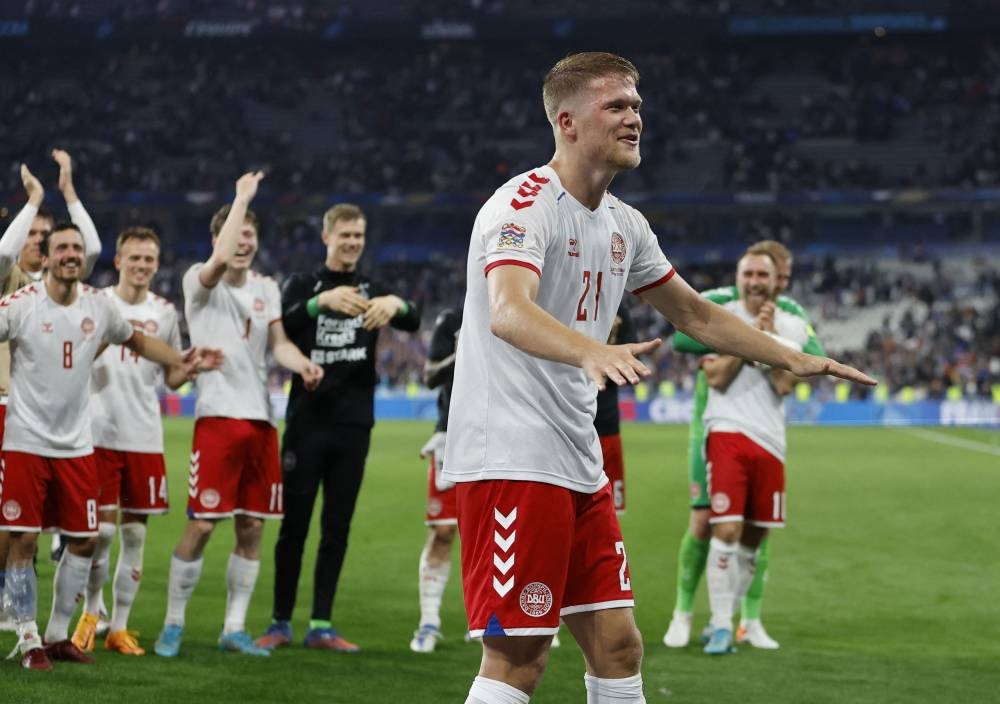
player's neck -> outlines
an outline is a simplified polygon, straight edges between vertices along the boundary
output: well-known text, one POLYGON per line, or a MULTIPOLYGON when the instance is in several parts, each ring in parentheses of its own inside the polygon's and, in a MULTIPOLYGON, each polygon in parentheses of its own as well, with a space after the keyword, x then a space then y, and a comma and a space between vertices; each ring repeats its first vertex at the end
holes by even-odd
POLYGON ((142 303, 147 299, 149 291, 148 286, 138 286, 130 285, 122 281, 120 281, 115 288, 116 295, 125 302, 134 305, 142 303))
POLYGON ((50 274, 45 279, 46 292, 49 298, 59 305, 68 306, 73 304, 77 298, 77 281, 70 282, 57 280, 50 274))
POLYGON ((23 262, 19 260, 18 265, 24 273, 34 280, 40 280, 42 276, 42 267, 40 264, 33 268, 26 266, 23 262))
POLYGON ((227 267, 222 278, 227 285, 234 287, 241 287, 246 283, 249 269, 234 269, 230 267, 227 267))
POLYGON ((333 259, 327 259, 325 263, 326 267, 332 272, 339 273, 350 273, 356 271, 357 267, 357 263, 348 263, 333 259))
POLYGON ((593 211, 599 207, 609 186, 616 173, 606 168, 598 168, 590 164, 585 163, 581 158, 566 151, 557 150, 549 165, 557 174, 562 185, 571 196, 584 206, 593 211))

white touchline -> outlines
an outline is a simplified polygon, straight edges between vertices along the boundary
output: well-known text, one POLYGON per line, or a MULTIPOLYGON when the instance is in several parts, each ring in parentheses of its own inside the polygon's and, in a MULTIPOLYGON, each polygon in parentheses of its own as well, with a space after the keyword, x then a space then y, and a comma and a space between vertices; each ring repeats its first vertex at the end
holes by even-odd
POLYGON ((926 440, 995 456, 1000 456, 1000 447, 977 441, 953 437, 944 433, 926 429, 912 428, 894 428, 899 432, 919 437, 926 440))

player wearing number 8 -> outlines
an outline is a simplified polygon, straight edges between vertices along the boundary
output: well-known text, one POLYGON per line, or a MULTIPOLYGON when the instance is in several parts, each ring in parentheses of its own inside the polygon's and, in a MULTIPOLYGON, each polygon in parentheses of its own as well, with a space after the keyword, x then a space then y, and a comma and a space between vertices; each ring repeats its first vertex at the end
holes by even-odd
POLYGON ((0 528, 12 534, 6 589, 18 632, 22 666, 32 669, 51 669, 51 659, 91 662, 67 637, 69 622, 87 582, 98 531, 98 481, 94 462, 89 410, 90 380, 95 357, 104 344, 121 344, 158 364, 181 367, 184 376, 193 376, 203 361, 198 350, 187 356, 133 328, 105 294, 78 282, 85 265, 85 241, 73 223, 60 223, 40 243, 46 269, 45 279, 24 288, 0 302, 0 340, 13 340, 11 400, 6 421, 4 443, 5 458, 0 528), (43 651, 36 624, 37 586, 32 562, 39 532, 44 528, 58 529, 68 537, 68 546, 56 570, 52 611, 45 634, 46 646, 43 651))
MULTIPOLYGON (((148 515, 166 513, 168 505, 166 474, 163 453, 163 432, 157 389, 161 379, 172 389, 186 381, 180 370, 165 368, 146 360, 123 346, 113 346, 98 357, 92 373, 91 413, 97 471, 100 483, 98 536, 82 614, 71 640, 84 652, 93 651, 98 621, 103 605, 103 587, 109 578, 110 548, 116 531, 117 513, 121 508, 121 547, 113 584, 114 603, 105 648, 129 655, 144 655, 135 635, 127 630, 128 616, 137 593, 143 567, 143 553, 148 515)), ((146 228, 130 228, 119 234, 115 259, 120 281, 102 291, 124 317, 176 350, 182 348, 176 307, 148 290, 159 265, 160 243, 156 233, 146 228)))

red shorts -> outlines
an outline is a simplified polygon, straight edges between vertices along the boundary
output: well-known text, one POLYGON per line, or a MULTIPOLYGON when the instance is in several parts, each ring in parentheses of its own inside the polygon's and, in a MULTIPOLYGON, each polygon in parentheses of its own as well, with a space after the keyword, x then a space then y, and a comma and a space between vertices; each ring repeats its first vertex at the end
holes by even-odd
POLYGON ((203 417, 196 420, 189 471, 188 494, 188 515, 192 518, 225 518, 239 513, 261 518, 280 518, 283 514, 282 476, 279 458, 276 428, 266 421, 213 417, 203 417))
POLYGON ((437 468, 438 451, 433 451, 428 454, 429 461, 427 502, 425 524, 429 526, 438 525, 454 525, 458 523, 457 494, 455 487, 443 490, 438 489, 435 480, 437 468))
POLYGON ((494 480, 458 483, 459 529, 462 541, 462 567, 465 603, 471 636, 519 636, 556 634, 561 615, 590 611, 634 606, 625 548, 618 520, 613 507, 610 484, 591 495, 548 484, 524 481, 494 480))
POLYGON ((69 458, 52 458, 16 451, 5 451, 0 464, 3 468, 0 490, 0 530, 20 532, 39 532, 43 529, 54 529, 63 534, 75 537, 96 536, 98 531, 98 503, 99 485, 94 455, 69 458))
POLYGON ((625 471, 620 433, 615 435, 599 436, 604 464, 604 471, 608 478, 611 486, 615 511, 620 514, 624 513, 626 506, 625 479, 625 471))
POLYGON ((162 514, 168 511, 168 491, 163 453, 145 453, 113 450, 99 447, 94 451, 100 485, 99 508, 103 511, 115 510, 120 507, 123 512, 142 514, 162 514))
POLYGON ((709 523, 744 521, 762 527, 783 527, 785 518, 785 487, 784 466, 782 461, 741 433, 721 432, 710 432, 707 441, 707 471, 711 513, 709 523))
POLYGON ((5 431, 5 421, 7 405, 5 402, 4 404, 0 404, 0 448, 2 448, 2 444, 5 431))

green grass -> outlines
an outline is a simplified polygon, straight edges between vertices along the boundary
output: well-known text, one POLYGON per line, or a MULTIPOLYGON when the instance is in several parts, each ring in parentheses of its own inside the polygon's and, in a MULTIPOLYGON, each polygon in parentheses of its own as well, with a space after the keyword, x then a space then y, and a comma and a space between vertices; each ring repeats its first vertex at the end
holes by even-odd
MULTIPOLYGON (((630 505, 623 521, 637 603, 636 616, 645 640, 644 678, 648 702, 845 703, 997 701, 1000 681, 996 594, 1000 579, 1000 542, 995 525, 1000 463, 995 455, 943 444, 895 429, 790 429, 788 528, 774 536, 765 614, 768 629, 783 645, 778 652, 741 651, 732 657, 710 659, 695 647, 669 652, 660 642, 672 608, 677 544, 686 524, 685 428, 630 424, 623 429, 630 505)), ((430 424, 385 422, 377 427, 334 615, 334 624, 365 649, 358 655, 311 652, 299 647, 282 650, 265 660, 219 653, 215 647, 225 603, 224 568, 232 542, 231 523, 221 524, 207 552, 204 574, 189 608, 187 633, 179 659, 127 658, 100 652, 95 667, 60 664, 52 675, 22 672, 11 663, 0 664, 0 702, 263 702, 308 701, 364 703, 462 702, 479 663, 479 647, 461 642, 464 625, 457 565, 445 599, 443 628, 449 637, 434 655, 413 655, 407 646, 417 620, 416 565, 426 533, 422 524, 425 475, 416 451, 430 433, 430 424)), ((190 421, 166 422, 173 511, 167 518, 152 519, 145 576, 131 623, 150 650, 164 615, 168 558, 182 527, 190 421)), ((555 651, 533 703, 583 702, 581 657, 564 629, 564 647, 555 651)), ((250 629, 259 633, 268 623, 272 582, 271 555, 277 524, 267 529, 261 575, 250 613, 250 629)), ((297 639, 305 633, 315 541, 310 542, 294 623, 297 639)), ((39 561, 41 622, 47 617, 53 567, 45 560, 39 561)), ((935 429, 939 432, 997 448, 997 432, 935 429)), ((706 621, 707 601, 702 594, 696 604, 696 630, 706 621)), ((13 635, 0 634, 1 647, 13 647, 13 635)))

